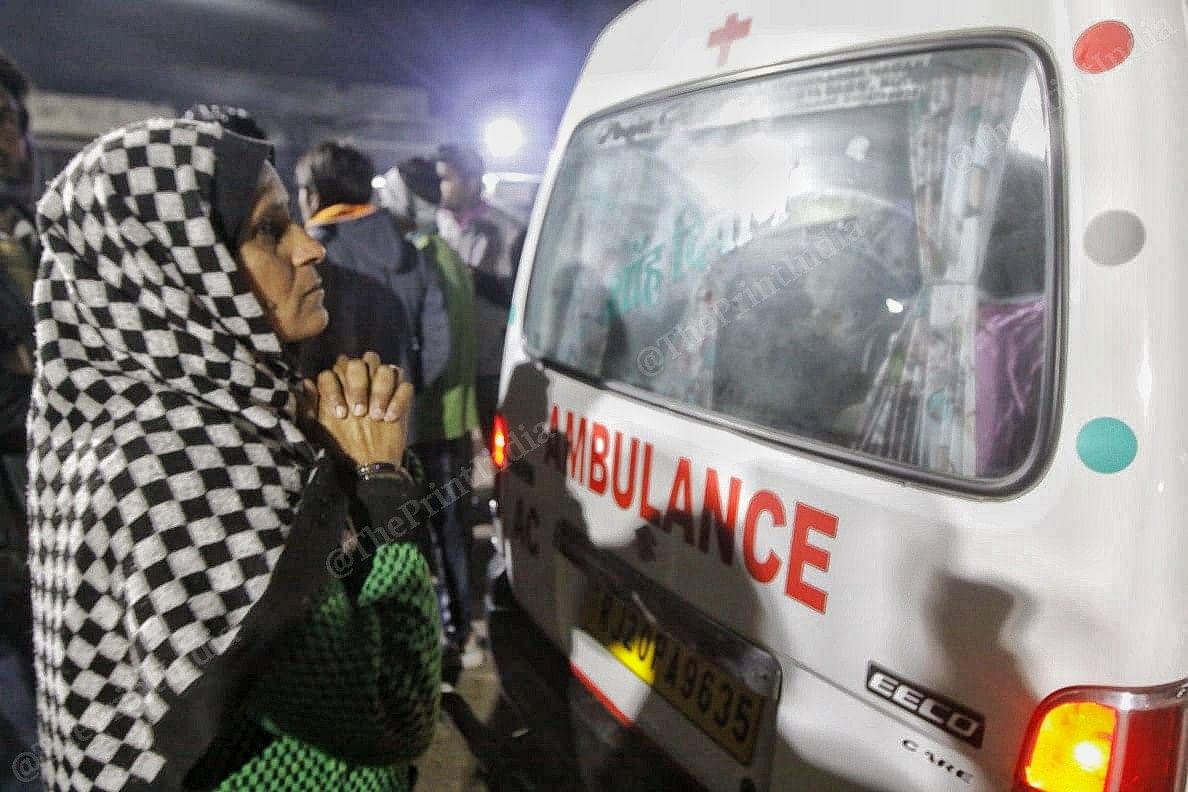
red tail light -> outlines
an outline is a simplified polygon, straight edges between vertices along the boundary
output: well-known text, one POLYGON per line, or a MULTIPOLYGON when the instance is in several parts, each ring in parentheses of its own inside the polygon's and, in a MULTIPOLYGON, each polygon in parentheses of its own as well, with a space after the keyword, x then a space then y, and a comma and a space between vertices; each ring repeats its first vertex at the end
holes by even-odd
POLYGON ((1025 739, 1015 777, 1015 792, 1181 792, 1185 778, 1185 719, 1188 712, 1188 679, 1169 686, 1132 690, 1097 688, 1070 688, 1051 695, 1036 709, 1025 739))
POLYGON ((492 426, 491 443, 490 451, 493 463, 498 470, 502 470, 506 467, 508 460, 508 453, 507 449, 509 437, 507 424, 502 414, 497 413, 494 418, 492 426))

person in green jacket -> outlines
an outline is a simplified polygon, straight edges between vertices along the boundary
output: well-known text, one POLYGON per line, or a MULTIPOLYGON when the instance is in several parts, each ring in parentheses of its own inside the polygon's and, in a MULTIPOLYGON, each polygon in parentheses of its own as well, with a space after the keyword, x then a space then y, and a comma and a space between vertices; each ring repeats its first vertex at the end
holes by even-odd
POLYGON ((450 353, 444 373, 425 387, 417 399, 414 417, 417 430, 415 452, 425 465, 429 485, 436 488, 430 518, 437 550, 439 593, 445 639, 464 669, 477 668, 485 656, 471 628, 470 557, 473 536, 465 512, 471 490, 472 431, 479 426, 475 386, 476 354, 474 286, 471 273, 453 249, 429 227, 418 227, 418 219, 426 205, 433 206, 440 198, 439 182, 432 161, 417 157, 402 162, 386 174, 381 200, 402 232, 422 252, 437 275, 445 300, 451 339, 450 353))

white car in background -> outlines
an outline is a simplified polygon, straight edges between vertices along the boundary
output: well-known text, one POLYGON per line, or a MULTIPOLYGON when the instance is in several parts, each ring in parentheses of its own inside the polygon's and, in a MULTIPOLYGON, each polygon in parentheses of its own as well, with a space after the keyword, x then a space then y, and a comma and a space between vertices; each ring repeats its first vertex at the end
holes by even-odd
POLYGON ((483 196, 489 203, 508 212, 525 224, 528 220, 541 182, 541 174, 507 171, 493 171, 483 175, 483 196))

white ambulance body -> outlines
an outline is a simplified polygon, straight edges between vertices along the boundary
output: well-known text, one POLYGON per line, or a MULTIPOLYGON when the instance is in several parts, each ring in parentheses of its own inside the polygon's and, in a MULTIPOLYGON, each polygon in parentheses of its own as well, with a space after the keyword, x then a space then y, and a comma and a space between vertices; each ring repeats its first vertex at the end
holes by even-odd
POLYGON ((1024 790, 1166 792, 1184 789, 1188 671, 1188 318, 1188 200, 1188 41, 1184 0, 908 0, 892 4, 862 0, 644 0, 618 17, 595 43, 570 101, 531 221, 508 326, 497 449, 502 543, 512 598, 574 677, 622 724, 708 790, 1024 790))

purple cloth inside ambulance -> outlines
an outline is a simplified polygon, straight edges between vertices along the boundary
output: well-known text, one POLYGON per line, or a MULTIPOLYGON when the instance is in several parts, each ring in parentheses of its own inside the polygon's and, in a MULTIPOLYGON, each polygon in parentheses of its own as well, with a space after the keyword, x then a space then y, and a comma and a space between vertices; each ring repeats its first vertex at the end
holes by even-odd
POLYGON ((1038 406, 1038 390, 1041 384, 1044 361, 1044 318, 1045 302, 1042 298, 1006 303, 984 303, 979 306, 976 340, 976 404, 977 474, 982 477, 996 477, 1006 475, 1020 466, 1029 451, 1035 435, 1038 406))

